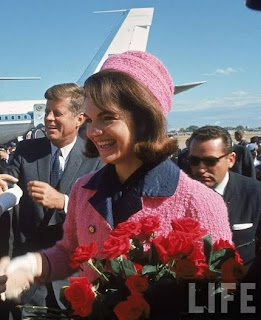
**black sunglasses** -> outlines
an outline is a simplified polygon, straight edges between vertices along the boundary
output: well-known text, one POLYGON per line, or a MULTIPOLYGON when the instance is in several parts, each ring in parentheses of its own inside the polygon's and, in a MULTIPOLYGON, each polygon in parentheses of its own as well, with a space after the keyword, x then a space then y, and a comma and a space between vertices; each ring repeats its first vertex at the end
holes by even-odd
POLYGON ((210 167, 214 167, 219 161, 221 159, 229 154, 230 153, 227 153, 219 157, 211 157, 213 156, 201 158, 191 155, 190 155, 188 159, 189 159, 189 164, 192 166, 197 166, 201 163, 199 162, 203 162, 205 166, 210 167))

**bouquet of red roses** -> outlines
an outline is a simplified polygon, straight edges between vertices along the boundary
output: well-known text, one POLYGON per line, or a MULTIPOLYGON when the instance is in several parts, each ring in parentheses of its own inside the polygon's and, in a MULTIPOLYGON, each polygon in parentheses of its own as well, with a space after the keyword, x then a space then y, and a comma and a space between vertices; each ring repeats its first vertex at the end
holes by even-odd
POLYGON ((178 296, 186 283, 197 283, 197 287, 202 294, 202 288, 206 288, 205 284, 210 282, 215 283, 216 287, 215 293, 220 292, 220 283, 237 283, 244 274, 244 268, 240 257, 235 248, 226 241, 221 240, 212 244, 211 238, 200 226, 198 222, 190 218, 177 219, 172 221, 172 231, 165 237, 156 233, 159 228, 159 219, 155 216, 147 216, 136 222, 125 222, 118 224, 116 228, 112 230, 108 238, 103 245, 104 259, 96 259, 97 249, 96 242, 77 247, 71 258, 71 268, 81 268, 81 264, 86 264, 97 273, 97 279, 90 283, 87 277, 69 278, 71 285, 62 289, 61 300, 67 308, 59 314, 60 318, 105 320, 106 319, 132 320, 149 318, 154 302, 153 295, 155 291, 160 296, 159 283, 166 283, 165 289, 170 283, 174 284, 178 296))

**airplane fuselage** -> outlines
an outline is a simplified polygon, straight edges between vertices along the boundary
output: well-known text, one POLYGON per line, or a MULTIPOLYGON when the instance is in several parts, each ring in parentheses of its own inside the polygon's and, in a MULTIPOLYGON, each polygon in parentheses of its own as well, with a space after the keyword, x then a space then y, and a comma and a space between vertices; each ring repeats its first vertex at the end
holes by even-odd
POLYGON ((45 103, 45 100, 27 100, 23 101, 4 101, 0 102, 0 144, 3 144, 15 139, 23 135, 30 130, 40 123, 43 123, 44 119, 43 115, 45 103), (38 107, 41 106, 41 115, 38 114, 38 119, 36 119, 37 111, 38 107))

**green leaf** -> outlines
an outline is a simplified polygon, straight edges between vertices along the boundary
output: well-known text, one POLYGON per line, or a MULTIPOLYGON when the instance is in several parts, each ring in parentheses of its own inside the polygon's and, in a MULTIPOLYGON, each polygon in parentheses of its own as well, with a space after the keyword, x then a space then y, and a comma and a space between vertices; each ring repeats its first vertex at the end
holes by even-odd
POLYGON ((70 306, 70 304, 65 297, 64 293, 65 289, 66 289, 70 286, 63 286, 60 290, 59 298, 63 305, 67 308, 71 307, 70 306))
POLYGON ((116 259, 111 260, 111 267, 113 271, 117 274, 120 274, 121 270, 121 268, 120 263, 118 258, 114 258, 116 259))
POLYGON ((155 280, 157 281, 162 278, 166 277, 169 278, 173 277, 175 280, 175 273, 170 273, 170 270, 166 268, 162 268, 164 269, 161 269, 159 273, 156 275, 156 279, 155 280))
POLYGON ((229 248, 223 248, 223 249, 213 252, 211 261, 210 262, 211 267, 212 269, 215 268, 220 269, 222 264, 227 260, 232 257, 232 259, 235 255, 235 253, 233 249, 229 248))
POLYGON ((209 264, 212 259, 213 252, 212 245, 212 239, 210 235, 206 235, 203 239, 204 254, 206 258, 206 263, 209 264))
POLYGON ((104 268, 103 265, 105 265, 106 261, 105 259, 101 260, 96 260, 94 264, 97 269, 102 273, 104 272, 104 268))
POLYGON ((131 261, 127 259, 123 259, 121 263, 121 265, 123 269, 124 273, 127 277, 132 275, 136 274, 136 271, 131 261))
POLYGON ((142 275, 156 273, 158 271, 158 267, 157 266, 149 265, 145 265, 144 267, 143 265, 142 271, 142 275))

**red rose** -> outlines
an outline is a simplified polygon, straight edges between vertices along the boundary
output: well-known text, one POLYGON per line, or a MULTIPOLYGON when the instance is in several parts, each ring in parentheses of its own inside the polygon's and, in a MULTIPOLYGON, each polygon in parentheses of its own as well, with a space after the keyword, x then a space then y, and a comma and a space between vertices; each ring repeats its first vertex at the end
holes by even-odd
POLYGON ((166 249, 170 257, 174 257, 174 258, 178 257, 182 255, 186 255, 186 256, 191 254, 193 249, 193 238, 188 236, 188 235, 183 232, 177 232, 170 232, 167 237, 168 243, 168 245, 166 249))
POLYGON ((84 262, 86 262, 94 256, 97 252, 97 246, 94 242, 89 245, 78 246, 75 251, 71 256, 70 258, 71 260, 70 267, 74 269, 79 268, 80 264, 84 262))
POLYGON ((193 249, 190 255, 189 254, 189 259, 196 261, 201 261, 205 262, 206 258, 205 259, 205 254, 203 253, 202 246, 198 245, 199 244, 194 244, 193 247, 193 249))
POLYGON ((201 238, 207 234, 207 231, 200 226, 199 222, 191 218, 187 217, 188 218, 183 218, 172 220, 171 224, 173 229, 173 231, 179 231, 188 234, 194 238, 201 238))
POLYGON ((150 307, 141 294, 136 294, 128 297, 126 301, 121 302, 118 304, 116 306, 113 310, 119 320, 136 320, 140 319, 149 318, 150 311, 150 307))
POLYGON ((224 262, 221 266, 221 276, 222 282, 229 283, 234 283, 238 284, 241 279, 245 276, 247 270, 246 267, 239 263, 233 258, 230 258, 224 262))
POLYGON ((131 246, 130 241, 131 240, 127 237, 115 237, 109 236, 109 237, 103 244, 103 253, 109 256, 107 258, 111 260, 118 256, 125 254, 129 251, 131 246))
POLYGON ((160 225, 158 216, 154 216, 150 215, 152 216, 143 217, 140 219, 141 227, 141 232, 146 235, 150 235, 157 231, 160 225))
POLYGON ((127 278, 126 285, 132 294, 145 292, 148 288, 148 283, 147 276, 133 275, 127 278))
POLYGON ((114 237, 120 237, 122 236, 127 237, 131 237, 136 236, 140 233, 141 229, 141 224, 138 222, 124 222, 119 224, 118 224, 116 228, 111 231, 110 235, 114 237))
POLYGON ((239 254, 234 245, 230 244, 231 243, 227 240, 220 239, 220 240, 215 242, 213 245, 213 251, 216 251, 224 249, 229 248, 233 250, 234 250, 235 254, 235 259, 238 263, 243 264, 243 261, 239 254))
POLYGON ((138 263, 132 262, 133 265, 137 273, 140 274, 142 273, 143 266, 142 265, 138 263))
POLYGON ((191 254, 193 249, 193 242, 191 237, 189 237, 182 232, 170 232, 168 236, 165 239, 163 236, 159 236, 154 239, 153 238, 153 243, 156 249, 158 254, 161 261, 165 263, 171 260, 178 258, 180 258, 180 256, 187 256, 191 254))
POLYGON ((195 261, 187 259, 183 259, 183 260, 178 261, 174 269, 177 277, 177 279, 195 279, 198 269, 195 263, 195 261))
POLYGON ((71 284, 66 290, 65 288, 64 294, 66 298, 71 304, 72 308, 74 311, 74 313, 82 317, 85 317, 92 313, 92 306, 95 298, 95 294, 92 289, 92 285, 88 282, 90 281, 85 277, 79 277, 77 278, 69 278, 69 280, 71 284))
POLYGON ((164 237, 161 235, 157 237, 152 241, 152 242, 156 249, 158 254, 161 261, 165 263, 168 261, 169 257, 167 250, 168 242, 168 240, 164 237))
POLYGON ((230 248, 234 250, 235 250, 235 246, 231 244, 230 243, 228 240, 219 239, 221 240, 217 241, 213 244, 213 251, 217 251, 225 248, 230 248))

